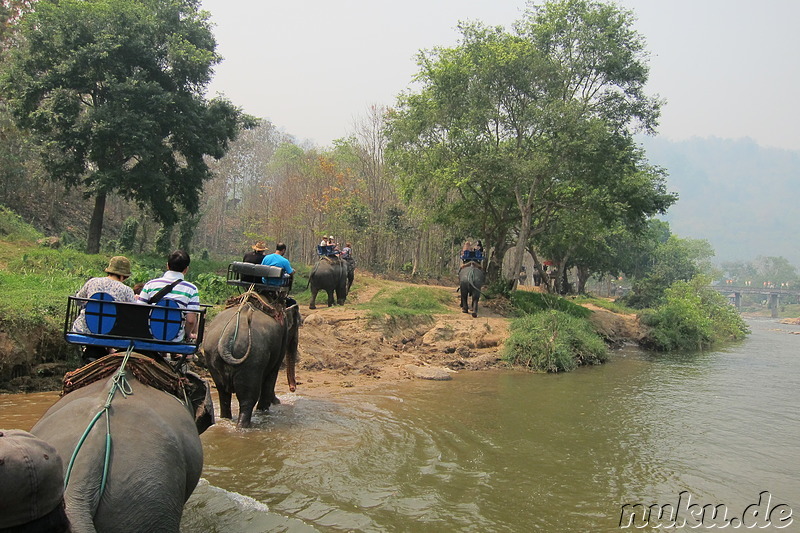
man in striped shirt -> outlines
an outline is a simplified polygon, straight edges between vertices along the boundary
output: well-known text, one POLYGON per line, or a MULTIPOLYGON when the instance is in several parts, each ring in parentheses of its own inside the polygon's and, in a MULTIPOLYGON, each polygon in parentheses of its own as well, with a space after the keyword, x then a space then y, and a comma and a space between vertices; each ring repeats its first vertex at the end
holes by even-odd
MULTIPOLYGON (((200 310, 199 292, 196 286, 184 279, 190 263, 190 257, 188 253, 182 250, 176 250, 169 255, 168 262, 168 270, 161 277, 148 281, 137 296, 137 301, 144 303, 156 303, 151 301, 154 295, 169 285, 175 285, 162 298, 176 301, 184 308, 191 310, 200 310)), ((188 333, 188 340, 192 341, 197 338, 198 318, 197 313, 186 313, 185 329, 188 333)), ((184 335, 183 329, 174 340, 182 340, 184 335)))

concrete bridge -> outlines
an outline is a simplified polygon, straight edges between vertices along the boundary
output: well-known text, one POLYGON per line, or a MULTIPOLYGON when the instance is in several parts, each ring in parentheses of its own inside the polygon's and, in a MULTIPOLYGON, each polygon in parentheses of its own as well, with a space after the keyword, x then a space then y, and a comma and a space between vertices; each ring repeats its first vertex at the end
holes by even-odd
POLYGON ((778 306, 780 296, 800 296, 800 289, 790 289, 781 287, 755 286, 735 286, 734 285, 716 285, 712 286, 713 289, 725 295, 733 295, 732 300, 737 310, 741 310, 741 294, 759 294, 768 296, 768 307, 771 311, 771 315, 774 319, 778 317, 778 306))

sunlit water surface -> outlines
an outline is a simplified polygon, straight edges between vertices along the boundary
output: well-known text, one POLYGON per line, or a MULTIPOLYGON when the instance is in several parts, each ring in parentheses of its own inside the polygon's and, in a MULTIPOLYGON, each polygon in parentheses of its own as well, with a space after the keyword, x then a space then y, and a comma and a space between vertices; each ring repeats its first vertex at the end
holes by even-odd
MULTIPOLYGON (((353 388, 332 400, 304 397, 302 391, 281 397, 283 404, 254 419, 254 428, 239 432, 230 421, 222 421, 202 435, 205 456, 204 477, 186 507, 182 527, 183 532, 353 531, 596 532, 619 531, 622 504, 678 504, 679 493, 687 491, 698 504, 724 504, 734 517, 769 490, 773 505, 783 503, 800 513, 800 414, 797 409, 800 390, 799 328, 766 320, 749 322, 754 332, 746 341, 716 352, 664 356, 647 354, 631 347, 615 353, 609 364, 561 375, 538 375, 515 372, 458 373, 451 382, 411 381, 364 394, 353 388)), ((50 394, 0 396, 0 427, 30 428, 56 396, 50 394)), ((800 526, 798 519, 784 532, 800 526)))

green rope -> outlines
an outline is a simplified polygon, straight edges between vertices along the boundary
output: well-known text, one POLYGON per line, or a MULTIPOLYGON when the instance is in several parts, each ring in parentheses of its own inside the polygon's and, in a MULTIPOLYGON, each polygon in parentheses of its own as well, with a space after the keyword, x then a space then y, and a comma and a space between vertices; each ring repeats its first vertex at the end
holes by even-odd
POLYGON ((117 390, 125 397, 134 393, 126 377, 125 368, 130 355, 133 349, 132 343, 127 350, 120 367, 113 379, 113 382, 103 408, 95 415, 84 432, 74 450, 67 469, 65 477, 64 488, 66 488, 68 484, 73 466, 79 451, 96 423, 103 414, 106 414, 106 429, 104 467, 100 490, 100 496, 104 493, 109 471, 112 441, 111 437, 109 408, 117 390))

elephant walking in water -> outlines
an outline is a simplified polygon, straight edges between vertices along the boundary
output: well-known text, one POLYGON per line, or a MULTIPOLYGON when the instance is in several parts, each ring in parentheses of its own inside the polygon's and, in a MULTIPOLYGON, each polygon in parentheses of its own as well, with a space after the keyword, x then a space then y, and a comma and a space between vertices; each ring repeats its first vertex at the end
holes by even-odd
POLYGON ((461 304, 462 312, 467 313, 471 312, 473 317, 477 317, 478 304, 481 293, 481 288, 484 282, 484 271, 476 261, 471 261, 463 264, 459 272, 459 288, 461 295, 461 304))
POLYGON ((243 295, 239 304, 228 308, 215 317, 205 335, 203 345, 207 365, 218 390, 221 418, 232 418, 231 403, 233 393, 237 397, 239 408, 237 426, 243 428, 250 427, 254 407, 265 412, 273 404, 280 403, 274 391, 281 365, 285 357, 288 383, 290 391, 296 390, 295 369, 297 355, 300 315, 296 304, 284 309, 282 303, 271 303, 251 292, 243 295))
MULTIPOLYGON (((325 256, 320 259, 313 269, 309 277, 309 283, 311 290, 311 299, 309 305, 309 309, 315 309, 317 294, 320 290, 326 291, 328 296, 327 306, 334 306, 334 291, 336 295, 335 303, 339 305, 344 305, 348 291, 352 278, 348 279, 351 272, 347 261, 335 256, 325 256)), ((353 262, 353 271, 355 266, 353 262)))
POLYGON ((104 532, 115 533, 163 532, 178 533, 183 507, 199 480, 203 465, 203 451, 199 435, 209 424, 197 425, 192 407, 182 403, 176 396, 140 382, 130 364, 123 377, 116 376, 96 381, 65 395, 47 411, 31 430, 33 434, 51 444, 63 459, 68 475, 65 493, 66 510, 74 533, 104 532))

